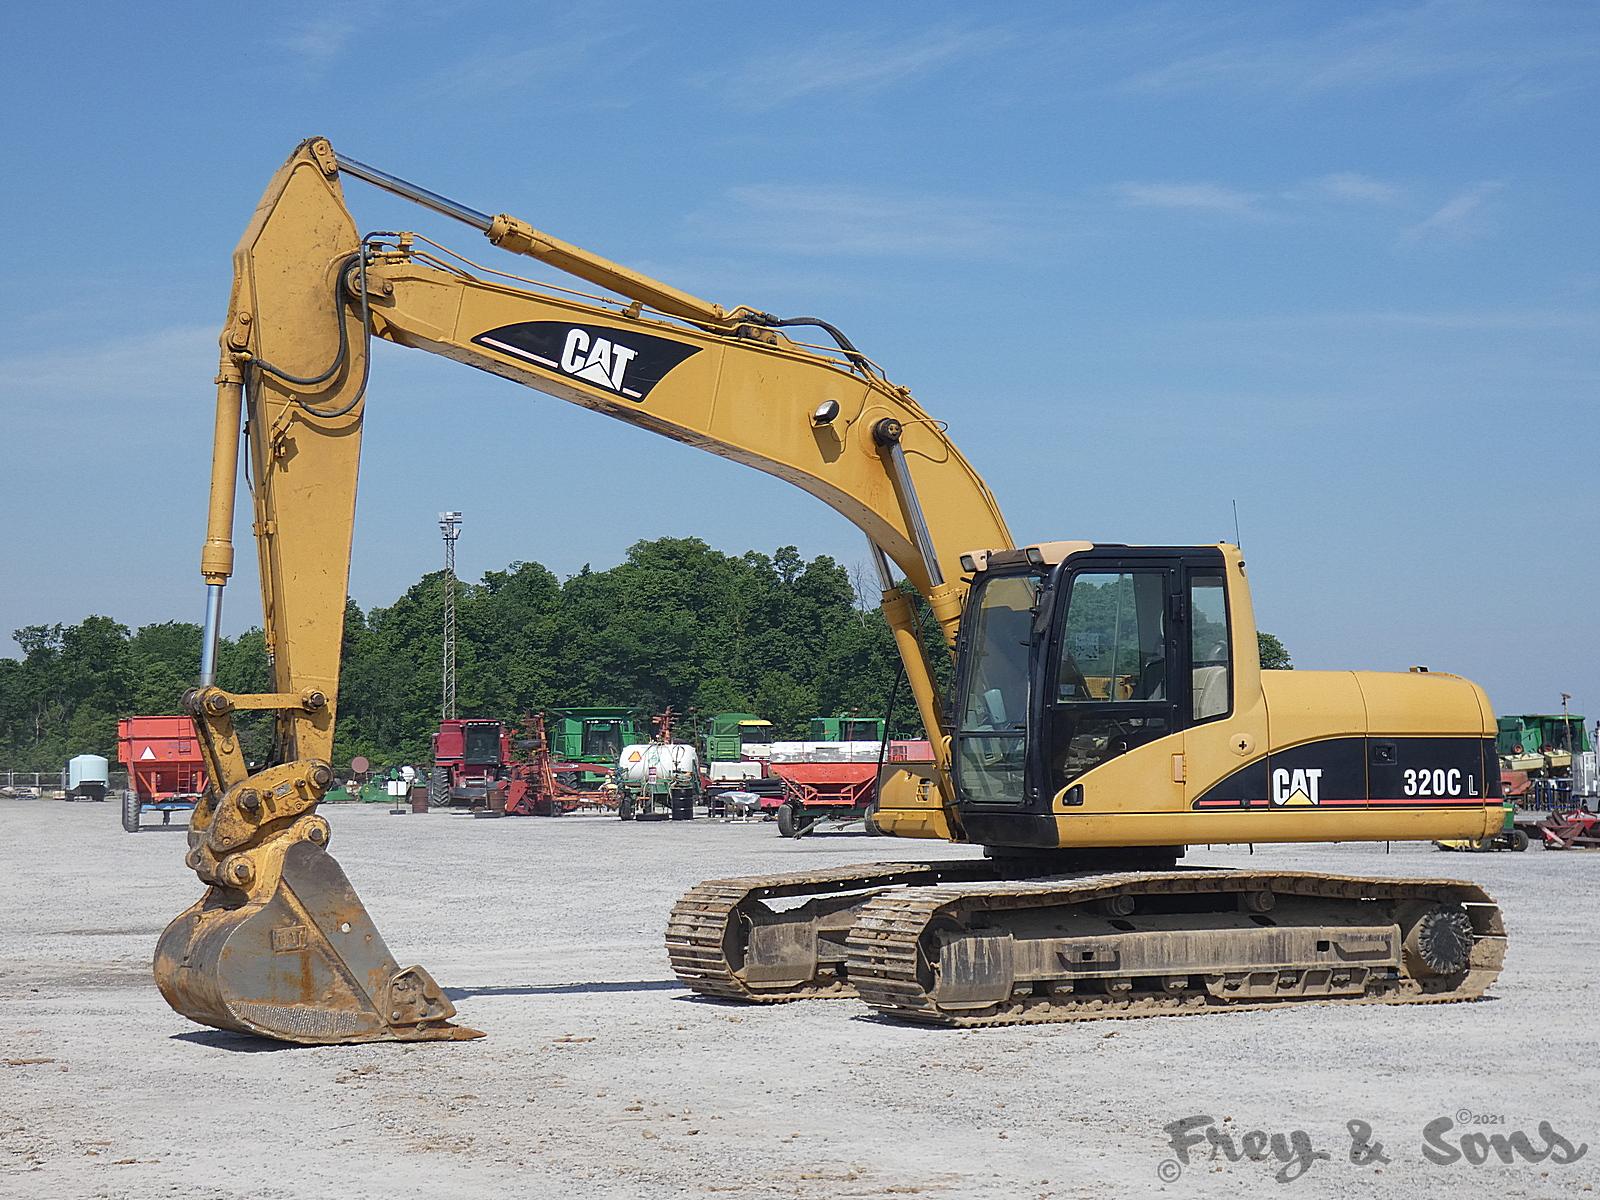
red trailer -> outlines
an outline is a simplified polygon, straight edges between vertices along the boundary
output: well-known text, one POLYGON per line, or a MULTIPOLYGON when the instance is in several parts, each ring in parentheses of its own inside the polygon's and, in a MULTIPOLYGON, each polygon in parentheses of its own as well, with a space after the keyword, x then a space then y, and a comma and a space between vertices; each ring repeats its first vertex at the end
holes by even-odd
MULTIPOLYGON (((779 835, 786 837, 800 837, 827 821, 849 822, 865 818, 877 800, 877 761, 800 761, 767 763, 767 771, 781 780, 784 788, 780 796, 761 797, 761 808, 776 811, 779 835)), ((890 741, 885 758, 890 763, 933 760, 931 743, 924 741, 890 741)))
POLYGON ((161 811, 164 825, 169 825, 172 812, 191 810, 207 786, 199 741, 190 716, 134 716, 118 721, 118 761, 128 769, 128 787, 124 795, 123 826, 129 833, 140 831, 143 810, 161 811))

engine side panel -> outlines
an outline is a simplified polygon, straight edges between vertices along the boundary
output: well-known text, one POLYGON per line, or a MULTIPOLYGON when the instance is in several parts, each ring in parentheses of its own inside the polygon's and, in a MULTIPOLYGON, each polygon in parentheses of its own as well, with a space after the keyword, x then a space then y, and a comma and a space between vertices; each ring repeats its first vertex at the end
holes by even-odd
POLYGON ((968 839, 992 846, 1093 848, 1283 841, 1424 840, 1487 836, 1503 823, 1492 714, 1480 687, 1459 677, 1435 673, 1271 672, 1261 673, 1269 733, 1262 745, 1252 706, 1235 705, 1239 715, 1149 743, 1108 761, 1053 797, 1050 812, 963 813, 968 839), (1234 746, 1231 761, 1184 752, 1197 739, 1234 746), (1199 770, 1219 766, 1224 773, 1207 778, 1199 770))

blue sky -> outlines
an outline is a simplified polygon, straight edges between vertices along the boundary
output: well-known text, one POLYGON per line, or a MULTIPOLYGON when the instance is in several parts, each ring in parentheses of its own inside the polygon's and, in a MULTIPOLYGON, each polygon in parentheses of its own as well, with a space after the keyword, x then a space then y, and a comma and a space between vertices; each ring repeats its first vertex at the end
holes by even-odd
MULTIPOLYGON (((1576 709, 1600 717, 1595 537, 1600 278, 1596 223, 1600 9, 1591 4, 870 6, 358 4, 284 2, 269 6, 16 4, 0 19, 8 248, 0 297, 0 403, 7 451, 0 465, 0 630, 106 612, 130 624, 197 617, 216 331, 227 300, 230 251, 273 169, 302 137, 324 133, 343 151, 490 212, 503 211, 714 300, 826 316, 918 395, 988 479, 1019 538, 1196 543, 1231 537, 1236 499, 1260 617, 1306 667, 1453 669, 1482 681, 1501 711, 1548 710, 1571 691, 1576 709)), ((535 558, 562 574, 615 562, 637 538, 693 534, 729 551, 784 545, 860 562, 861 537, 828 509, 775 480, 414 351, 380 346, 373 372, 352 587, 363 606, 385 603, 440 558, 436 511, 464 509, 463 575, 535 558)), ((362 227, 412 226, 476 257, 495 255, 471 232, 353 182, 346 193, 362 227)), ((230 630, 258 620, 249 554, 227 608, 230 630)))

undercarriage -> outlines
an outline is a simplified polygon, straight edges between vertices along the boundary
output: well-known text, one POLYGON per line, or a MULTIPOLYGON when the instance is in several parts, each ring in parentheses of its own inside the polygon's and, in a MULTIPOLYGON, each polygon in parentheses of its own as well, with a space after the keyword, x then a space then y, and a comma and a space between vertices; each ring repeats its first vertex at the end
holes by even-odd
POLYGON ((975 1026, 1284 1006, 1296 1003, 1416 1003, 1472 999, 1482 994, 1501 970, 1505 937, 1498 908, 1481 888, 1457 881, 1228 870, 1092 871, 1024 875, 1024 862, 995 859, 892 864, 702 883, 679 900, 668 923, 667 948, 676 974, 693 991, 723 999, 762 1002, 855 995, 885 1016, 944 1026, 975 1026))

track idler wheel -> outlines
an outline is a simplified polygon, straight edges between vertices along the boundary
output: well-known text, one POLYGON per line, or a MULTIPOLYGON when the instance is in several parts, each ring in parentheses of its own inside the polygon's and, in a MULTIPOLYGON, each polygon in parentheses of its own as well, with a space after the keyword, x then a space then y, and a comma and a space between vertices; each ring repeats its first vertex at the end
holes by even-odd
POLYGON ((1423 912, 1411 925, 1405 935, 1403 946, 1405 965, 1411 975, 1419 979, 1450 976, 1466 970, 1469 965, 1473 939, 1473 927, 1466 911, 1461 905, 1439 905, 1423 912))

